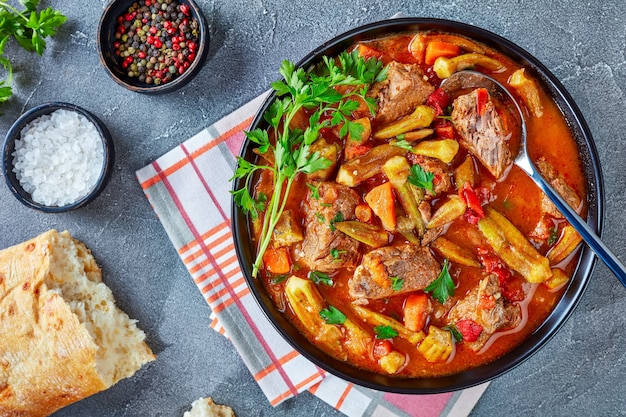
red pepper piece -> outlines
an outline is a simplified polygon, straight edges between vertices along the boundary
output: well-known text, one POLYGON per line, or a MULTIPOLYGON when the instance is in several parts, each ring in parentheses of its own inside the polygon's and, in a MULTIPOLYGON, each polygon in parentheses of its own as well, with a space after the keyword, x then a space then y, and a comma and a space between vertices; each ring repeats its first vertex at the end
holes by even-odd
POLYGON ((186 15, 189 15, 190 11, 189 5, 181 4, 179 8, 182 13, 186 15))
POLYGON ((432 107, 436 110, 436 116, 440 116, 440 115, 444 114, 444 109, 448 106, 450 102, 450 98, 448 94, 441 88, 437 88, 434 92, 430 94, 426 101, 427 104, 432 107))
POLYGON ((484 212, 481 204, 476 193, 467 181, 459 192, 459 197, 467 204, 467 209, 465 214, 466 218, 470 224, 477 224, 478 220, 482 219, 484 216, 484 212))
POLYGON ((476 341, 484 329, 481 325, 470 319, 461 319, 456 322, 456 327, 459 332, 463 336, 463 340, 467 342, 472 342, 476 341))
POLYGON ((446 121, 446 123, 443 123, 435 126, 435 131, 437 135, 437 137, 445 139, 454 139, 455 137, 455 131, 454 127, 452 123, 446 121))
POLYGON ((486 109, 486 105, 489 99, 489 95, 488 91, 484 88, 479 88, 476 90, 477 110, 477 111, 480 116, 484 115, 486 109))
POLYGON ((377 360, 391 353, 393 349, 391 341, 387 339, 377 339, 374 344, 373 351, 373 355, 377 360))

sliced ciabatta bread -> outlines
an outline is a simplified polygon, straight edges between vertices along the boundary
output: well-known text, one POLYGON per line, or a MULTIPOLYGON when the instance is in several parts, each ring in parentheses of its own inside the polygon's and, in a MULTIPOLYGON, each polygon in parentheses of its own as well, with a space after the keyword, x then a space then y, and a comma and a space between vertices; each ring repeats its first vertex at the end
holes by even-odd
POLYGON ((156 358, 144 341, 145 335, 127 315, 117 307, 110 289, 102 282, 101 271, 89 249, 65 232, 51 230, 31 240, 0 251, 0 355, 0 416, 46 416, 63 407, 107 388, 124 378, 130 377, 144 364, 156 358))

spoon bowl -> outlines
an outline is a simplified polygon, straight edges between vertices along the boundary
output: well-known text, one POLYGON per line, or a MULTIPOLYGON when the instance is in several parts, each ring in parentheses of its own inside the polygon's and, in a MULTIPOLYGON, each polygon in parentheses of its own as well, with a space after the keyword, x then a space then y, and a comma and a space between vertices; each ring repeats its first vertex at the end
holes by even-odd
POLYGON ((517 101, 506 87, 496 80, 480 72, 469 70, 463 70, 453 74, 443 82, 442 88, 448 91, 454 91, 472 88, 486 88, 490 93, 505 99, 513 105, 513 116, 518 118, 520 129, 520 147, 513 163, 526 173, 554 204, 567 220, 576 230, 593 251, 611 270, 622 284, 626 287, 626 268, 593 230, 548 182, 540 175, 539 171, 529 156, 527 144, 527 131, 523 113, 517 101))

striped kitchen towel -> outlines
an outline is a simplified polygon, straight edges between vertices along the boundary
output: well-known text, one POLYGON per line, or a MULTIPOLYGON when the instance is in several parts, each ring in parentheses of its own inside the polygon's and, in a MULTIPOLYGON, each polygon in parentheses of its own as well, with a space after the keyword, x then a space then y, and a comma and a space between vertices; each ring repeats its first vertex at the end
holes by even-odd
POLYGON ((295 351, 278 333, 264 315, 247 286, 236 258, 230 220, 231 194, 231 178, 235 169, 237 155, 245 138, 243 130, 248 128, 254 115, 267 95, 263 94, 194 136, 137 172, 137 179, 191 276, 212 310, 213 320, 211 327, 228 337, 272 405, 277 405, 306 389, 350 417, 373 416, 382 417, 409 416, 438 417, 467 416, 486 388, 487 384, 454 393, 427 395, 402 395, 379 392, 354 385, 324 372, 295 351))

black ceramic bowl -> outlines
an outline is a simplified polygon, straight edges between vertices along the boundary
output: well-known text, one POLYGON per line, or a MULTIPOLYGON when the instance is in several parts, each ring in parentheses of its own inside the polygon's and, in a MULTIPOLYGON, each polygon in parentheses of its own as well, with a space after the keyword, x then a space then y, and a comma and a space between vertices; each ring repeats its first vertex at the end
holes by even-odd
MULTIPOLYGON (((410 394, 421 394, 445 392, 471 387, 494 378, 512 369, 538 351, 560 328, 579 302, 590 278, 596 259, 589 247, 584 247, 573 278, 569 283, 562 298, 544 323, 521 344, 511 351, 493 362, 461 373, 438 378, 408 379, 371 373, 331 358, 308 341, 276 308, 266 293, 261 280, 250 278, 255 252, 247 217, 233 204, 233 228, 237 252, 242 270, 256 299, 269 319, 286 340, 298 351, 318 366, 339 377, 359 385, 383 391, 410 394)), ((298 65, 305 68, 319 61, 322 55, 334 56, 356 42, 389 34, 421 30, 443 31, 465 35, 503 52, 530 70, 552 96, 567 120, 579 147, 587 181, 589 211, 587 220, 589 225, 598 234, 602 224, 604 196, 602 177, 597 152, 588 127, 574 101, 554 75, 534 57, 520 47, 497 35, 476 27, 452 21, 421 18, 399 18, 366 25, 347 32, 323 44, 304 58, 298 65)), ((250 130, 267 126, 262 115, 276 96, 271 94, 260 109, 252 123, 250 130)), ((258 158, 252 151, 258 145, 246 141, 240 155, 247 160, 254 161, 258 158)), ((234 190, 243 186, 242 181, 235 181, 234 190)))
POLYGON ((172 92, 181 88, 194 78, 200 70, 206 59, 209 47, 209 30, 204 17, 198 5, 192 0, 176 0, 178 4, 188 6, 190 10, 190 19, 193 18, 198 22, 199 36, 195 59, 190 64, 183 74, 177 76, 168 82, 157 85, 142 82, 136 77, 128 77, 128 69, 123 68, 122 63, 123 59, 115 55, 115 35, 118 25, 118 17, 127 13, 128 9, 136 0, 113 0, 108 4, 103 13, 100 20, 97 35, 97 43, 101 63, 110 77, 120 85, 132 91, 148 94, 160 94, 172 92))
POLYGON ((95 116, 89 112, 75 105, 61 102, 53 102, 38 106, 23 114, 12 126, 6 136, 2 150, 2 167, 7 185, 18 200, 28 207, 49 213, 65 212, 82 207, 93 201, 107 185, 112 171, 114 159, 114 146, 110 133, 104 124, 95 116), (15 151, 16 141, 21 138, 22 129, 27 125, 39 117, 50 114, 59 109, 63 109, 75 112, 84 116, 95 126, 99 136, 104 158, 99 175, 94 185, 74 203, 62 206, 48 206, 34 201, 31 195, 24 189, 13 171, 13 152, 15 151))

